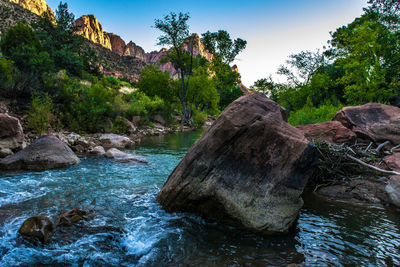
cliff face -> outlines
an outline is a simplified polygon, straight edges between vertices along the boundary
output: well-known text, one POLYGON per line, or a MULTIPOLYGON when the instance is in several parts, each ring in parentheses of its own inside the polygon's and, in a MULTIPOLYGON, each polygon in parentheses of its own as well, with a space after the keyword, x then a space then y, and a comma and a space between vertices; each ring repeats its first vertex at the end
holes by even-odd
POLYGON ((40 16, 45 13, 50 12, 50 15, 53 20, 55 19, 54 14, 50 7, 47 5, 45 0, 9 0, 9 1, 19 5, 24 8, 30 11, 35 14, 40 16))
POLYGON ((130 56, 141 60, 144 62, 146 62, 146 54, 143 48, 139 46, 137 46, 134 42, 130 41, 126 47, 125 46, 124 56, 130 56))
MULTIPOLYGON (((198 34, 193 33, 186 41, 183 46, 183 49, 193 54, 194 57, 200 55, 204 57, 211 62, 213 55, 207 50, 206 50, 198 34)), ((155 51, 146 54, 146 60, 147 64, 158 65, 163 56, 165 56, 168 50, 164 48, 159 51, 155 51)), ((163 71, 167 71, 173 78, 178 78, 178 73, 177 71, 170 62, 159 64, 159 69, 163 71)))
POLYGON ((105 32, 103 30, 102 26, 94 15, 86 15, 79 18, 79 19, 75 21, 75 26, 79 27, 78 28, 77 33, 85 38, 110 50, 112 49, 111 42, 109 35, 105 32))

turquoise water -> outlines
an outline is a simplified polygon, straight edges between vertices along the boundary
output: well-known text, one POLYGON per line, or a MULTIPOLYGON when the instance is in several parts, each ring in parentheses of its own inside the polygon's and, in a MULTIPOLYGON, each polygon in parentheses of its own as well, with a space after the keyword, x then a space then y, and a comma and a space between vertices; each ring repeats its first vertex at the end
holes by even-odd
POLYGON ((291 234, 281 237, 262 237, 248 233, 188 214, 168 214, 156 203, 156 196, 168 176, 201 133, 197 132, 150 139, 129 153, 147 161, 150 165, 135 163, 121 164, 102 158, 82 158, 82 163, 67 169, 33 173, 29 172, 4 175, 0 179, 0 266, 64 265, 81 266, 284 266, 293 262, 300 262, 306 266, 400 266, 400 212, 393 209, 363 205, 353 205, 337 202, 328 202, 311 194, 305 194, 305 205, 300 213, 297 227, 291 234), (36 215, 46 215, 53 218, 62 212, 76 207, 92 210, 92 219, 79 227, 70 227, 57 231, 50 244, 35 246, 22 240, 16 232, 26 218, 36 215))

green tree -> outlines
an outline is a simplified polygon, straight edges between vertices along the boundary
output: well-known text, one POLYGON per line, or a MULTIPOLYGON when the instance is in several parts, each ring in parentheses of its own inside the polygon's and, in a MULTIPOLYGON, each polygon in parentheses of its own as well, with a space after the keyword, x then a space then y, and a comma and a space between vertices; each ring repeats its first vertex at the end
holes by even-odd
POLYGON ((318 69, 323 66, 327 65, 327 60, 325 56, 317 50, 317 52, 307 51, 302 51, 299 53, 290 55, 288 60, 286 61, 286 65, 281 65, 278 70, 278 74, 286 76, 288 82, 295 86, 308 85, 311 79, 318 69))
POLYGON ((159 69, 153 65, 149 65, 142 70, 140 76, 137 86, 139 90, 143 92, 147 95, 151 97, 157 96, 163 99, 168 102, 172 102, 175 97, 176 93, 174 91, 173 84, 169 72, 164 72, 159 69))
MULTIPOLYGON (((192 60, 184 60, 188 53, 182 49, 184 43, 189 37, 189 27, 187 23, 190 17, 187 13, 182 13, 176 14, 172 12, 170 14, 164 17, 164 19, 155 19, 155 27, 164 33, 157 39, 159 40, 158 45, 166 45, 171 47, 173 53, 168 56, 174 55, 174 60, 171 61, 174 67, 178 72, 181 83, 178 96, 183 109, 183 119, 185 123, 190 123, 191 112, 188 105, 186 96, 189 84, 189 80, 187 78, 192 72, 192 60)), ((189 57, 193 58, 193 54, 191 52, 189 57)))
POLYGON ((202 41, 206 49, 213 54, 220 56, 224 63, 229 64, 233 62, 238 54, 246 48, 247 42, 245 40, 238 38, 234 40, 231 39, 230 35, 227 31, 223 30, 219 30, 218 32, 212 32, 208 31, 202 34, 202 41))
POLYGON ((343 68, 344 74, 340 81, 344 87, 345 97, 349 104, 361 104, 369 102, 388 102, 392 100, 396 94, 398 82, 399 59, 399 43, 397 38, 385 25, 380 22, 375 14, 366 14, 348 25, 340 28, 332 35, 331 45, 334 48, 327 52, 336 57, 336 64, 343 68), (393 70, 396 70, 394 74, 393 70))

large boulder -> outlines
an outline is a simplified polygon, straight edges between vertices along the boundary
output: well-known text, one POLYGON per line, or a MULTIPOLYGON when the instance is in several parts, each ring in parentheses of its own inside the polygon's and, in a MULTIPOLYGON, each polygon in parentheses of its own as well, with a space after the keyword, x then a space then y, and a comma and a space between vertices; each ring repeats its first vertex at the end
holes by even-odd
POLYGON ((5 170, 43 170, 66 167, 81 162, 70 148, 56 137, 52 135, 46 135, 39 138, 33 143, 31 145, 15 154, 9 156, 1 160, 0 161, 0 169, 5 170))
POLYGON ((23 222, 23 223, 18 231, 18 233, 22 235, 22 236, 30 241, 35 241, 37 240, 43 243, 48 243, 53 235, 54 233, 55 228, 52 221, 48 217, 44 216, 35 216, 29 218, 23 222))
POLYGON ((363 139, 370 140, 376 143, 387 141, 389 141, 393 144, 400 144, 400 108, 393 106, 375 103, 371 103, 360 106, 348 107, 344 108, 336 114, 333 120, 341 122, 346 127, 353 131, 357 136, 358 138, 363 139))
POLYGON ((133 145, 134 143, 127 137, 119 135, 113 134, 102 134, 99 138, 100 144, 106 149, 112 148, 123 149, 133 145))
POLYGON ((390 199, 390 202, 394 205, 398 207, 400 207, 400 176, 392 176, 390 179, 388 184, 385 189, 390 199))
POLYGON ((0 149, 9 149, 15 151, 22 149, 25 147, 23 130, 20 121, 16 118, 11 116, 6 113, 0 113, 0 149))
POLYGON ((299 211, 303 204, 301 195, 308 179, 312 174, 317 161, 316 149, 304 136, 301 132, 287 123, 285 110, 276 103, 270 100, 263 94, 256 93, 238 99, 229 106, 193 146, 168 178, 157 198, 158 202, 169 212, 177 211, 194 212, 238 227, 265 234, 286 233, 295 221, 299 211))
POLYGON ((306 138, 311 141, 324 142, 335 144, 348 143, 352 143, 356 140, 356 135, 349 129, 343 126, 340 122, 336 121, 331 121, 327 122, 300 126, 295 127, 303 132, 306 138))

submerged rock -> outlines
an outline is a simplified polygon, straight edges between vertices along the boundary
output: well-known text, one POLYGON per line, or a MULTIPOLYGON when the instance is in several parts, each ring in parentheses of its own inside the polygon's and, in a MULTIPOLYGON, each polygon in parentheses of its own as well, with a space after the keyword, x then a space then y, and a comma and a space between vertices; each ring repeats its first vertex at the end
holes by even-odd
POLYGON ((115 160, 115 162, 122 163, 126 163, 135 162, 145 164, 149 164, 149 162, 136 158, 132 157, 125 157, 127 158, 123 158, 115 160))
POLYGON ((300 126, 295 127, 303 132, 306 138, 311 141, 325 142, 333 144, 349 143, 353 143, 356 139, 356 135, 352 131, 345 127, 338 121, 331 121, 327 122, 300 126))
POLYGON ((99 138, 99 140, 102 146, 106 149, 112 148, 123 149, 133 145, 133 142, 127 137, 119 135, 113 134, 102 134, 99 138))
POLYGON ((400 207, 400 176, 392 176, 389 181, 389 183, 385 188, 388 195, 391 203, 396 206, 399 207, 400 207))
POLYGON ((80 209, 75 208, 73 209, 60 215, 60 220, 57 226, 70 226, 79 222, 83 220, 88 220, 87 216, 88 214, 88 212, 84 210, 80 210, 80 209))
POLYGON ((81 162, 71 149, 64 143, 56 137, 51 135, 46 135, 37 139, 36 141, 26 148, 1 160, 0 161, 0 170, 43 170, 67 167, 81 162))
POLYGON ((346 127, 354 132, 358 138, 373 141, 376 143, 388 141, 395 145, 400 144, 400 108, 393 106, 375 103, 370 103, 361 106, 347 107, 344 108, 336 114, 333 120, 341 122, 346 127))
POLYGON ((121 151, 115 148, 112 148, 108 150, 104 155, 105 157, 110 158, 115 158, 124 157, 128 156, 128 154, 121 151))
POLYGON ((265 95, 257 93, 240 98, 231 104, 193 146, 172 173, 160 192, 157 200, 168 212, 179 211, 195 212, 207 217, 214 218, 222 222, 265 234, 286 233, 296 220, 299 211, 303 204, 301 195, 308 179, 311 175, 317 162, 317 156, 315 147, 309 143, 301 132, 287 123, 285 110, 276 103, 268 99, 265 95))
POLYGON ((43 243, 48 243, 53 235, 54 233, 55 228, 52 221, 48 217, 44 216, 36 216, 26 219, 18 231, 19 235, 20 234, 26 239, 30 241, 34 241, 38 240, 43 243))
MULTIPOLYGON (((14 151, 23 149, 25 147, 24 136, 23 130, 19 119, 11 116, 6 113, 0 113, 0 149, 3 150, 14 150, 14 151)), ((5 155, 4 153, 1 154, 5 155)))

